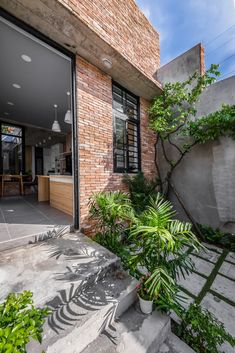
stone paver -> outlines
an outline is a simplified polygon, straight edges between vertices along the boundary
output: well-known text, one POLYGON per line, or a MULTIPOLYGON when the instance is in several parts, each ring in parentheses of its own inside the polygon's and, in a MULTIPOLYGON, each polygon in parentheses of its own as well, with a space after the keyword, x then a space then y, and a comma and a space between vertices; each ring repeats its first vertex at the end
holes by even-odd
POLYGON ((180 285, 192 294, 196 296, 198 296, 201 290, 205 284, 206 283, 206 279, 199 275, 195 273, 193 273, 189 275, 191 276, 186 276, 185 280, 182 276, 181 276, 178 282, 180 285))
POLYGON ((206 275, 204 276, 209 276, 211 273, 215 265, 207 261, 193 255, 192 255, 190 256, 195 265, 195 270, 201 274, 206 275))
POLYGON ((212 285, 211 288, 212 289, 216 292, 235 303, 235 282, 224 277, 218 274, 215 279, 215 280, 212 285))
POLYGON ((219 273, 220 273, 227 276, 228 277, 234 280, 235 280, 235 263, 234 265, 227 262, 223 262, 223 263, 220 269, 219 268, 219 273))
POLYGON ((222 253, 223 251, 224 250, 212 244, 208 244, 203 242, 201 243, 209 250, 213 250, 219 253, 222 253))
MULTIPOLYGON (((181 278, 179 284, 183 287, 190 293, 197 297, 200 292, 203 293, 205 298, 202 298, 201 305, 211 311, 225 326, 229 333, 235 336, 235 253, 230 252, 221 266, 217 269, 217 263, 223 253, 222 249, 212 245, 203 243, 203 245, 208 249, 198 253, 192 252, 191 257, 195 264, 195 271, 207 277, 207 279, 194 273, 189 276, 185 279, 181 278), (225 298, 222 299, 210 292, 210 289, 225 298), (211 277, 212 273, 216 268, 217 272, 215 278, 211 277), (230 301, 231 304, 227 304, 226 299, 230 301), (204 286, 204 291, 202 292, 201 291, 204 286)), ((235 353, 235 348, 232 348, 228 343, 224 343, 219 349, 221 353, 235 353)), ((188 296, 185 306, 186 307, 195 300, 188 296)), ((172 313, 171 318, 175 321, 180 323, 179 317, 172 313)))
POLYGON ((230 252, 226 257, 226 259, 224 260, 229 261, 235 264, 235 253, 234 252, 230 252))
POLYGON ((218 260, 220 256, 220 254, 212 250, 206 249, 205 251, 204 249, 202 250, 201 251, 197 253, 198 252, 193 252, 193 254, 197 255, 206 260, 208 260, 214 263, 216 263, 218 260))

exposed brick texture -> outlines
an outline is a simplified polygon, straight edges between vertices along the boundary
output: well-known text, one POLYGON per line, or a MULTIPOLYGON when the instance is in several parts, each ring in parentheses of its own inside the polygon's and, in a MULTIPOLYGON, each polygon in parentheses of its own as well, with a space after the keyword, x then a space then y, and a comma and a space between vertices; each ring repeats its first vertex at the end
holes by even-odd
MULTIPOLYGON (((88 234, 91 222, 88 219, 88 212, 89 208, 88 203, 90 196, 95 192, 106 190, 125 190, 122 180, 123 174, 113 173, 113 132, 112 109, 112 84, 111 77, 105 74, 95 67, 80 57, 77 57, 77 76, 78 114, 79 148, 80 172, 79 178, 80 186, 80 206, 81 226, 88 234)), ((141 99, 141 145, 142 167, 143 172, 148 176, 152 176, 155 174, 154 159, 154 135, 148 128, 148 118, 146 112, 148 104, 147 100, 141 99)))
POLYGON ((160 54, 159 35, 144 15, 137 6, 134 0, 58 0, 76 14, 76 16, 89 26, 95 32, 129 61, 147 76, 152 76, 160 66, 160 54))

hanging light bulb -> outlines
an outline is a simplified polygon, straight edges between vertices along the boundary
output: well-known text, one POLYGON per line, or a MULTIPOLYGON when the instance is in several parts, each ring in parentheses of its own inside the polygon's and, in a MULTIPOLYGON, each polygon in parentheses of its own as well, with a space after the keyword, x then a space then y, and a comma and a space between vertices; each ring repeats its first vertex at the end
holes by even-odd
POLYGON ((57 132, 61 132, 61 131, 60 125, 57 119, 57 107, 59 107, 55 104, 54 103, 55 113, 55 119, 52 126, 52 131, 57 132))
POLYGON ((68 100, 68 109, 65 115, 64 122, 68 124, 72 124, 71 110, 70 107, 70 92, 67 92, 68 100))

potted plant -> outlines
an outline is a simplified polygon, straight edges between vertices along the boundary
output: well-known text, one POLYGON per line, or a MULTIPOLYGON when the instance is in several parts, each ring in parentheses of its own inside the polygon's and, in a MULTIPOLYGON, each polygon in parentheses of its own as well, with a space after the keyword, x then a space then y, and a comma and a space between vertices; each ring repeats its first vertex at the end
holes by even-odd
POLYGON ((145 276, 142 276, 140 282, 137 286, 137 291, 139 299, 140 307, 141 311, 145 314, 151 314, 153 309, 153 299, 148 287, 146 283, 148 280, 150 276, 150 274, 146 274, 145 276))

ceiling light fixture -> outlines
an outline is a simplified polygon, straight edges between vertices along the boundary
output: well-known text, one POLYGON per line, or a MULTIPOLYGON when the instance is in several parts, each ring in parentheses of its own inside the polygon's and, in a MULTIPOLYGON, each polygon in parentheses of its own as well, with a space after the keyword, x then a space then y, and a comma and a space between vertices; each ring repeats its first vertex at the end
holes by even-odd
POLYGON ((9 101, 6 103, 11 106, 14 106, 14 103, 9 101))
POLYGON ((70 92, 67 92, 68 100, 68 109, 65 115, 64 122, 68 124, 72 124, 71 110, 70 107, 70 92))
POLYGON ((111 60, 107 58, 103 58, 102 60, 103 64, 106 68, 111 69, 112 67, 112 61, 111 60))
POLYGON ((21 87, 19 84, 15 83, 13 83, 12 86, 17 89, 20 89, 21 87))
POLYGON ((52 126, 52 131, 57 132, 61 132, 60 124, 59 123, 57 119, 57 109, 58 105, 54 104, 55 112, 55 119, 52 126))
POLYGON ((24 61, 29 63, 30 62, 32 61, 31 57, 27 56, 29 55, 24 54, 22 55, 21 56, 21 57, 24 61))

